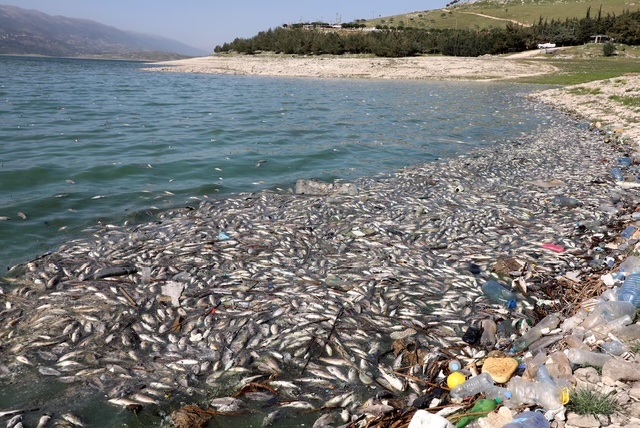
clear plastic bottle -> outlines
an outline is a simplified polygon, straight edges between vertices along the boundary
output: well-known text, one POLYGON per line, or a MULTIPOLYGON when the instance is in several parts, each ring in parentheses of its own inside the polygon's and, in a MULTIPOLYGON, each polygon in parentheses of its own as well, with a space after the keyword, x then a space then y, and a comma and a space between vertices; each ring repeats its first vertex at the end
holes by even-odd
POLYGON ((640 258, 635 256, 629 256, 621 263, 618 269, 620 273, 624 274, 625 277, 635 273, 640 273, 640 258))
POLYGON ((505 428, 550 428, 550 423, 541 412, 526 411, 514 417, 512 421, 502 427, 505 428))
POLYGON ((603 351, 607 353, 615 356, 619 356, 626 352, 630 351, 630 348, 618 340, 610 342, 606 342, 600 345, 603 351))
POLYGON ((464 383, 451 390, 450 395, 452 401, 460 401, 468 397, 470 397, 482 392, 494 386, 495 383, 488 373, 484 373, 477 376, 470 378, 464 383))
POLYGON ((512 349, 515 353, 524 351, 531 344, 542 337, 546 330, 550 330, 555 328, 559 325, 560 320, 557 314, 550 314, 541 320, 538 324, 533 327, 526 333, 514 342, 512 349))
POLYGON ((640 273, 636 273, 628 276, 620 288, 618 297, 620 301, 624 301, 631 302, 636 308, 640 308, 640 273))
MULTIPOLYGON (((632 302, 619 300, 621 301, 604 301, 597 304, 582 324, 582 327, 588 330, 600 325, 605 324, 627 315, 633 319, 636 313, 636 308, 632 302)), ((636 274, 638 279, 638 291, 640 292, 640 275, 636 274)), ((632 274, 628 279, 634 277, 632 274)), ((640 301, 640 293, 638 296, 640 301)))
POLYGON ((528 382, 520 377, 513 377, 507 385, 507 389, 511 392, 512 396, 511 400, 505 404, 512 406, 518 406, 524 404, 533 405, 537 405, 547 410, 554 410, 559 408, 563 405, 562 400, 562 393, 561 389, 552 384, 528 382))
POLYGON ((514 309, 517 304, 517 294, 508 289, 496 281, 492 280, 489 280, 482 285, 482 290, 485 295, 495 302, 505 306, 510 309, 514 309))
POLYGON ((568 333, 572 332, 574 328, 581 324, 587 317, 587 313, 585 309, 581 309, 570 317, 565 319, 560 326, 563 332, 568 333))
POLYGON ((567 356, 569 360, 572 364, 583 365, 590 365, 596 367, 602 367, 606 362, 612 358, 612 356, 605 354, 590 351, 581 349, 569 349, 565 351, 567 356))

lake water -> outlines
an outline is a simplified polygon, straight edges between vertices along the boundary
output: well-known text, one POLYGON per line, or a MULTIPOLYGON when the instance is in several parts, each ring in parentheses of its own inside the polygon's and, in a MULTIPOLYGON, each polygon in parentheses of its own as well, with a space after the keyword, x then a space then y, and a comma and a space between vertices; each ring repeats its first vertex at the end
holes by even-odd
POLYGON ((344 180, 390 172, 409 165, 434 161, 507 139, 514 139, 543 125, 550 112, 527 101, 522 95, 541 87, 493 83, 293 79, 257 77, 167 74, 140 71, 146 65, 130 62, 0 57, 0 218, 0 265, 3 269, 50 251, 66 240, 82 236, 84 230, 98 224, 149 221, 156 211, 175 206, 198 204, 196 200, 264 189, 291 189, 297 179, 344 180))

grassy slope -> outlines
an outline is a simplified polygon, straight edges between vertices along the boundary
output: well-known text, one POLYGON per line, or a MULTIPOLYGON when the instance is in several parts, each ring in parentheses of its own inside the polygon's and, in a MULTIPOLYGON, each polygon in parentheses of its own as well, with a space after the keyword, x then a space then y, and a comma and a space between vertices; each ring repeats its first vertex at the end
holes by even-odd
POLYGON ((485 0, 470 4, 457 5, 450 8, 419 12, 414 12, 407 14, 381 18, 367 21, 368 26, 383 25, 396 26, 401 25, 427 29, 460 28, 473 29, 503 27, 509 22, 473 15, 477 13, 508 20, 514 20, 529 25, 538 21, 541 16, 550 19, 583 18, 590 6, 592 17, 596 17, 601 5, 603 17, 608 13, 618 15, 625 10, 640 10, 640 2, 627 0, 601 0, 597 1, 589 0, 566 0, 562 1, 554 0, 530 0, 503 2, 499 3, 494 1, 485 0))

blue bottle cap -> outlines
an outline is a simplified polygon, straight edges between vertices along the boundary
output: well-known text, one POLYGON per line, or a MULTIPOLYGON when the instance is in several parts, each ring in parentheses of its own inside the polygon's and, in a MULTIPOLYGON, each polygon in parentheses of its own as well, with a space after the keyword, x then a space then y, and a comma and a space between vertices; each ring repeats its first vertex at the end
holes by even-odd
POLYGON ((517 305, 516 300, 514 299, 510 299, 508 303, 508 309, 515 309, 517 305))

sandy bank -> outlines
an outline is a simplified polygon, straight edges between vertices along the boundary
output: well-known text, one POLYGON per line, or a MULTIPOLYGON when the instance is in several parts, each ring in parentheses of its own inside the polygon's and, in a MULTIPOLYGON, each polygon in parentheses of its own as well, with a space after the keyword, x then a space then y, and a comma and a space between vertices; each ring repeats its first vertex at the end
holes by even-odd
POLYGON ((157 67, 148 69, 153 71, 245 75, 296 77, 337 78, 405 79, 420 80, 505 80, 550 73, 556 70, 554 66, 533 61, 503 57, 491 57, 469 58, 431 56, 400 58, 384 58, 356 56, 343 56, 299 57, 280 55, 262 55, 254 56, 223 55, 157 63, 157 67))

